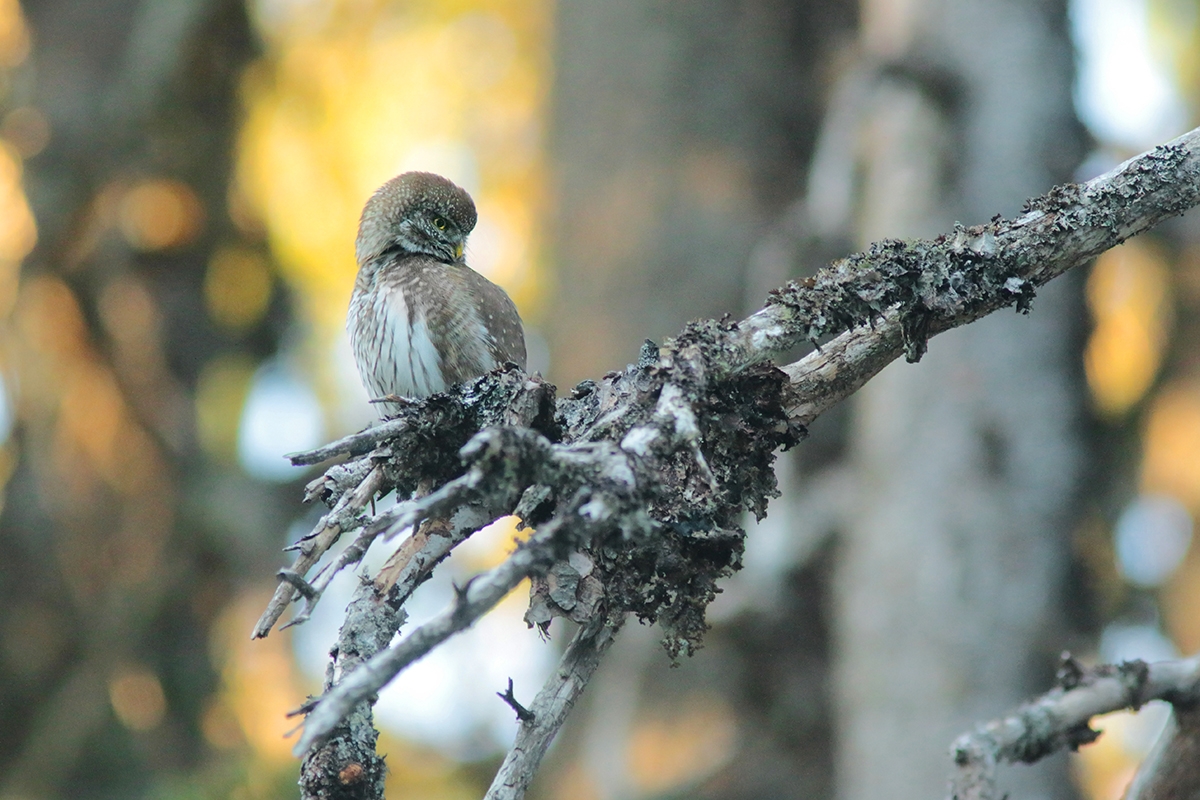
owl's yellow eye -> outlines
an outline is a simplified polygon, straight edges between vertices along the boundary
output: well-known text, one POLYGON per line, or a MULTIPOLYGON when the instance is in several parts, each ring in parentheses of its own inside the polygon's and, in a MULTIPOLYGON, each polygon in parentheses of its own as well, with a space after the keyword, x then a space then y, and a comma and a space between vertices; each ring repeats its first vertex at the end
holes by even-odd
POLYGON ((434 226, 440 230, 445 230, 447 226, 447 221, 443 217, 439 216, 435 216, 433 219, 434 226))

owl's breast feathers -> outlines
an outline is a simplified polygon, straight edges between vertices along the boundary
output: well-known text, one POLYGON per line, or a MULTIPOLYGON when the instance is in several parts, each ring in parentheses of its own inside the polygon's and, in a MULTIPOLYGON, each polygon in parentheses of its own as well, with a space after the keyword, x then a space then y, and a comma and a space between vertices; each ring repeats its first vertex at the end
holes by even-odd
POLYGON ((424 255, 389 253, 378 257, 386 261, 373 270, 361 270, 353 293, 347 325, 360 371, 374 399, 393 394, 406 397, 422 397, 479 376, 510 360, 525 369, 526 352, 522 325, 514 304, 503 290, 463 264, 446 264, 424 255))

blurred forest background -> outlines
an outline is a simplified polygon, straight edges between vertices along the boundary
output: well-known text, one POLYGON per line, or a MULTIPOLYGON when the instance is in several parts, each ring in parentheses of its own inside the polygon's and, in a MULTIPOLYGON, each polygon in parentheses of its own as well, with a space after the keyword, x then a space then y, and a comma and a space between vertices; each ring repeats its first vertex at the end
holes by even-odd
MULTIPOLYGON (((1200 91, 1200 11, 1195 0, 615 0, 0 0, 0 798, 288 798, 297 794, 284 714, 317 689, 341 609, 332 597, 310 624, 249 642, 287 543, 314 518, 299 502, 306 473, 280 457, 356 429, 372 419, 342 332, 358 211, 373 188, 405 168, 439 171, 468 188, 481 211, 468 260, 511 293, 528 325, 533 363, 563 390, 634 360, 642 338, 664 339, 690 318, 751 312, 771 288, 878 238, 926 236, 1020 211, 1023 201, 1062 181, 1088 178, 1196 123, 1200 91)), ((1190 547, 1200 497, 1200 217, 1192 214, 1124 245, 1042 293, 1029 317, 1006 313, 935 339, 920 365, 895 364, 778 461, 783 495, 750 534, 745 566, 712 609, 706 648, 673 670, 652 629, 629 625, 561 736, 532 791, 553 800, 943 797, 952 738, 1050 686, 1061 649, 1088 659, 1165 658, 1200 650, 1200 548, 1190 547)), ((495 694, 514 676, 518 698, 536 692, 565 636, 544 643, 520 621, 526 594, 519 588, 487 621, 389 687, 378 706, 392 797, 479 798, 515 728, 495 694)), ((1107 717, 1105 737, 1076 756, 1002 774, 1014 798, 1117 798, 1163 721, 1163 708, 1107 717)), ((459 578, 497 562, 514 529, 500 525, 454 557, 459 578)), ((415 610, 437 611, 452 590, 447 576, 421 589, 415 610)))

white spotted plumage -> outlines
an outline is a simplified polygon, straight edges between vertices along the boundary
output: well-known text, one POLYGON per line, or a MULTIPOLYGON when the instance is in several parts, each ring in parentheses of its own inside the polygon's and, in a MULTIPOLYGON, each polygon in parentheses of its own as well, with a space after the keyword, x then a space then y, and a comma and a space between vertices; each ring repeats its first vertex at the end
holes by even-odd
POLYGON ((447 385, 442 376, 440 356, 429 334, 428 326, 419 305, 408 303, 401 288, 376 286, 371 292, 354 291, 347 320, 347 328, 357 365, 371 399, 376 400, 394 394, 403 397, 423 397, 446 389, 447 385), (370 325, 365 322, 371 314, 383 324, 370 325))

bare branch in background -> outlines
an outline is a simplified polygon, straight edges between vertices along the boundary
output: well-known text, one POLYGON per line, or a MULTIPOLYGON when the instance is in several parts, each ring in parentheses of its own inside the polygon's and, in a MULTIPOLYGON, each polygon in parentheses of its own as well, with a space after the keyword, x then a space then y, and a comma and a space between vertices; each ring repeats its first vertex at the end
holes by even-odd
MULTIPOLYGON (((1096 740, 1101 733, 1090 728, 1092 717, 1124 709, 1136 710, 1151 700, 1166 700, 1177 708, 1176 718, 1186 721, 1179 729, 1184 733, 1166 737, 1164 752, 1183 750, 1194 755, 1196 746, 1195 707, 1200 698, 1200 659, 1147 664, 1141 661, 1101 666, 1086 673, 1068 654, 1059 673, 1060 687, 1016 710, 1011 716, 986 724, 956 740, 951 749, 958 770, 952 785, 951 800, 1000 800, 994 774, 997 763, 1032 763, 1066 747, 1074 749, 1096 740)), ((1172 763, 1171 792, 1166 792, 1161 774, 1156 789, 1149 789, 1149 776, 1161 770, 1147 769, 1141 781, 1146 787, 1125 795, 1129 798, 1193 797, 1200 789, 1200 762, 1174 754, 1161 759, 1172 763)))

